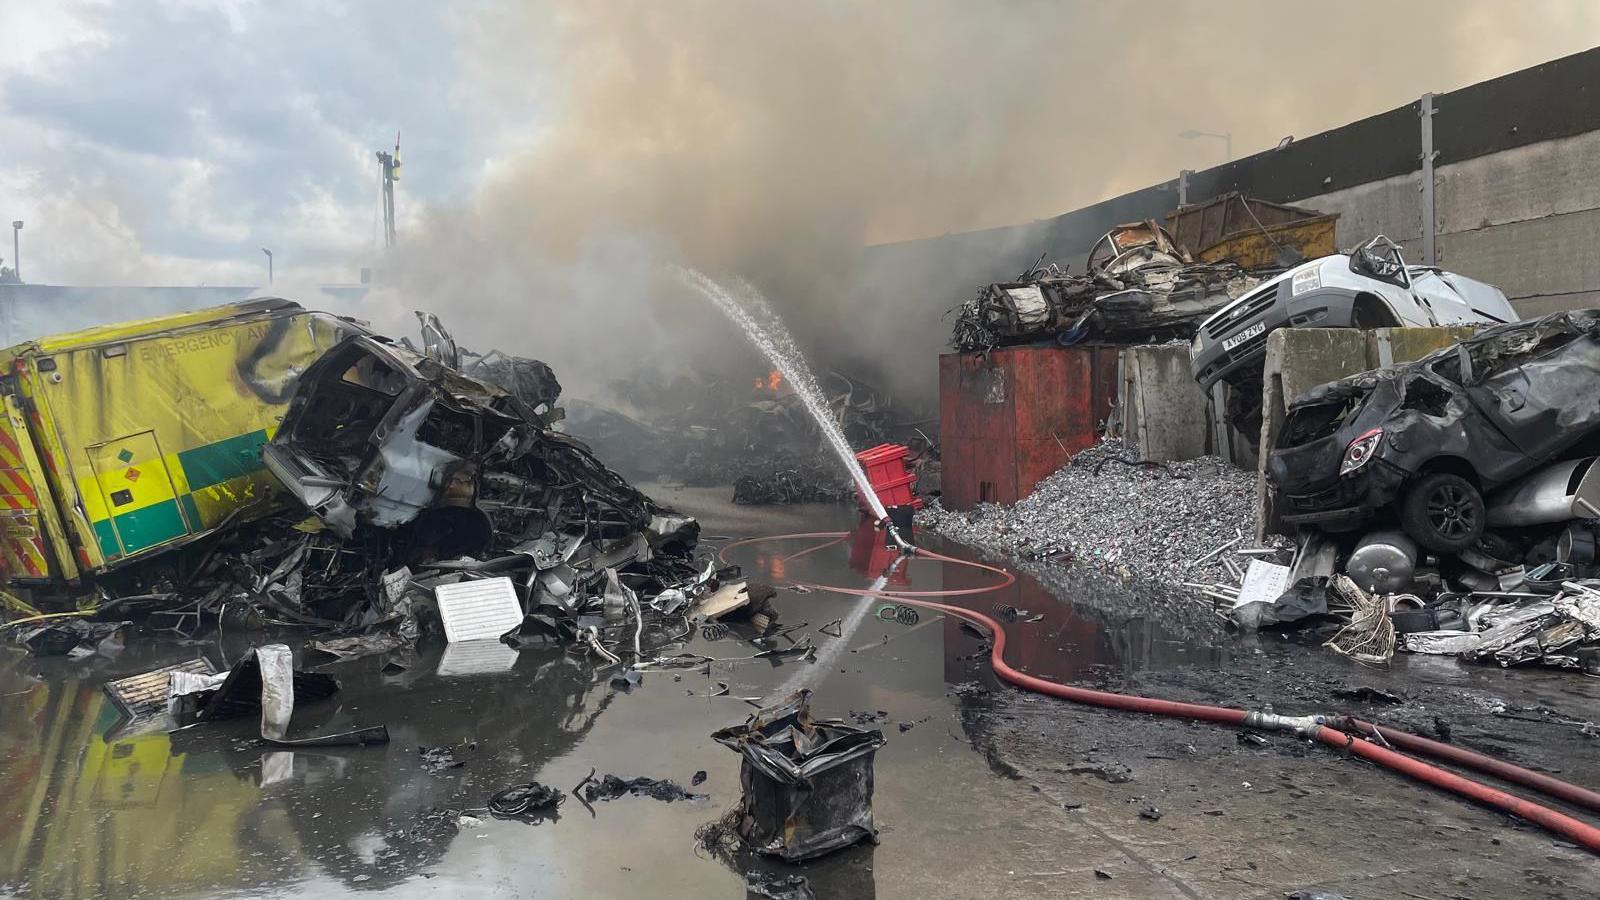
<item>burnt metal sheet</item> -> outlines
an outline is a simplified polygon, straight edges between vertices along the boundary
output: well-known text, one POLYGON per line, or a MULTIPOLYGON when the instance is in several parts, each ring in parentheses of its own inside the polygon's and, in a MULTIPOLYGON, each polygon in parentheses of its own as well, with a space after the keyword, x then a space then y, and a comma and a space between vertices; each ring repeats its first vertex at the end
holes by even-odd
POLYGON ((215 667, 205 658, 191 660, 108 682, 104 686, 104 690, 121 711, 131 718, 139 718, 161 714, 166 710, 170 682, 172 673, 181 672, 199 675, 212 675, 216 673, 215 667))

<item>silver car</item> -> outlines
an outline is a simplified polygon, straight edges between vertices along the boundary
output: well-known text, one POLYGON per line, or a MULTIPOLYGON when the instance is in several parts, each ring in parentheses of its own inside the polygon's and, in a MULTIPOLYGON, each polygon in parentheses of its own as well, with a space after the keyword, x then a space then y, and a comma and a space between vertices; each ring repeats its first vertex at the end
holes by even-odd
POLYGON ((1191 373, 1206 391, 1219 380, 1237 383, 1259 376, 1268 333, 1280 327, 1343 327, 1364 328, 1506 323, 1519 320, 1502 291, 1490 285, 1433 267, 1406 265, 1397 245, 1381 234, 1351 254, 1336 254, 1306 262, 1256 287, 1202 322, 1191 345, 1191 373))

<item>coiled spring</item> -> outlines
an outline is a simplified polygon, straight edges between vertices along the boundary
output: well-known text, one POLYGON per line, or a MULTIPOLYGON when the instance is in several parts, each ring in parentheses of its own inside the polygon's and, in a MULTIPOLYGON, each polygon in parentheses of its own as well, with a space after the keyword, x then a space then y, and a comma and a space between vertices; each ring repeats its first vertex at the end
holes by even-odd
POLYGON ((876 610, 878 618, 885 621, 894 621, 904 625, 914 625, 919 621, 920 615, 915 608, 903 605, 886 605, 876 610))

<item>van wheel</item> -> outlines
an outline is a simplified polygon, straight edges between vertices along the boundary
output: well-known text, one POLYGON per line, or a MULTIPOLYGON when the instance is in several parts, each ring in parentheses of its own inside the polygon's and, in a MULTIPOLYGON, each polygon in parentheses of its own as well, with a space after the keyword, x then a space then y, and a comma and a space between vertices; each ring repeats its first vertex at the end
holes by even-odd
POLYGON ((1471 547, 1483 533, 1486 516, 1484 501, 1477 488, 1467 479, 1452 473, 1436 472, 1421 479, 1407 494, 1402 504, 1401 520, 1404 531, 1426 548, 1440 553, 1454 553, 1471 547))

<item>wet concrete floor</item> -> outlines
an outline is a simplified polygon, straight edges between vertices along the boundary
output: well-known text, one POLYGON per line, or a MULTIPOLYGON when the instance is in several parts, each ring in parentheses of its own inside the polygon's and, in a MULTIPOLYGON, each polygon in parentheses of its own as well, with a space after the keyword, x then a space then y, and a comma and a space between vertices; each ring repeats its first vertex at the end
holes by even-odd
MULTIPOLYGON (((1015 890, 1017 858, 1047 859, 1071 851, 1059 829, 1018 814, 1018 803, 1039 802, 1028 787, 997 775, 964 733, 951 688, 980 674, 980 640, 938 615, 924 614, 915 625, 851 613, 863 602, 845 596, 782 591, 776 601, 785 625, 804 623, 819 651, 817 662, 760 660, 646 675, 642 686, 620 693, 588 663, 560 651, 510 651, 465 661, 443 646, 427 647, 410 670, 386 675, 378 657, 326 667, 344 686, 334 697, 297 711, 296 732, 385 724, 393 738, 387 747, 288 751, 259 745, 253 721, 229 721, 175 733, 127 726, 100 687, 104 681, 202 655, 219 664, 236 659, 251 641, 245 634, 189 642, 134 642, 114 660, 76 664, 0 652, 0 896, 331 896, 357 894, 559 897, 743 897, 743 873, 695 849, 694 832, 738 801, 739 757, 707 736, 753 711, 740 697, 775 698, 796 687, 812 687, 819 716, 874 715, 889 741, 877 757, 876 812, 882 843, 848 850, 803 867, 820 897, 953 897, 1015 890), (501 787, 532 779, 568 790, 591 772, 673 779, 687 786, 695 771, 706 770, 703 801, 667 803, 634 796, 595 804, 592 814, 569 796, 556 819, 535 825, 491 818, 482 808, 501 787), (452 745, 461 767, 430 774, 419 762, 418 746, 452 745), (468 810, 467 827, 453 826, 439 809, 468 810), (836 618, 844 620, 839 638, 815 632, 836 618), (726 681, 729 696, 707 696, 726 681)), ((1038 673, 1068 678, 1096 664, 1132 667, 1190 662, 1207 654, 1136 621, 1114 630, 1076 614, 1027 581, 1005 592, 973 598, 980 609, 1004 602, 1045 616, 1019 651, 1038 673)), ((866 586, 894 556, 866 535, 791 561, 783 558, 820 540, 736 548, 729 555, 756 579, 866 586)), ((731 507, 719 492, 657 488, 657 496, 701 517, 709 542, 780 532, 843 530, 856 524, 855 510, 841 505, 765 510, 731 507)), ((989 578, 920 559, 892 578, 891 588, 934 590, 989 578)), ((750 656, 757 649, 732 637, 711 642, 696 634, 687 650, 715 657, 750 656)))
MULTIPOLYGON (((126 727, 100 687, 105 680, 204 655, 218 663, 239 658, 250 637, 232 634, 188 644, 133 642, 118 659, 79 665, 0 652, 0 897, 446 896, 744 898, 744 870, 797 871, 764 861, 722 861, 696 848, 695 833, 738 801, 739 756, 709 739, 711 731, 742 721, 754 708, 740 698, 772 699, 801 686, 813 688, 818 716, 869 715, 888 738, 877 757, 875 811, 882 839, 801 866, 819 898, 1085 897, 1275 898, 1299 887, 1341 888, 1349 897, 1592 897, 1600 864, 1548 835, 1285 735, 1251 746, 1226 729, 1087 709, 994 686, 979 637, 927 611, 911 624, 877 616, 881 604, 832 594, 779 591, 780 621, 818 645, 816 662, 757 660, 646 674, 642 686, 620 693, 591 664, 558 650, 466 656, 431 645, 406 672, 385 673, 380 657, 327 667, 344 690, 295 714, 294 731, 324 733, 383 723, 394 738, 387 747, 293 752, 260 746, 253 721, 229 721, 175 733, 126 727), (703 800, 672 803, 632 796, 585 807, 569 795, 557 818, 534 824, 491 818, 483 808, 495 790, 532 779, 567 791, 593 772, 689 781, 704 769, 703 800), (426 771, 417 748, 451 745, 460 768, 426 771), (818 631, 838 619, 838 638, 818 631)), ((1390 671, 1361 670, 1325 652, 1264 637, 1207 646, 1165 631, 1154 619, 1059 601, 1028 577, 963 602, 988 613, 1003 604, 1023 610, 1007 652, 1014 665, 1042 676, 1175 698, 1264 706, 1291 713, 1325 710, 1342 689, 1367 684, 1403 693, 1414 731, 1442 714, 1474 745, 1590 784, 1594 745, 1571 720, 1596 719, 1596 682, 1569 675, 1459 667, 1449 660, 1411 660, 1390 671)), ((823 539, 734 547, 729 554, 754 580, 868 586, 894 558, 867 534, 791 559, 823 539)), ((726 492, 652 487, 651 493, 701 518, 708 547, 755 535, 847 530, 857 518, 849 506, 746 509, 725 503, 726 492)), ((990 583, 992 575, 916 559, 888 584, 902 590, 948 590, 990 583)), ((712 657, 751 656, 751 644, 694 634, 686 650, 712 657)))

